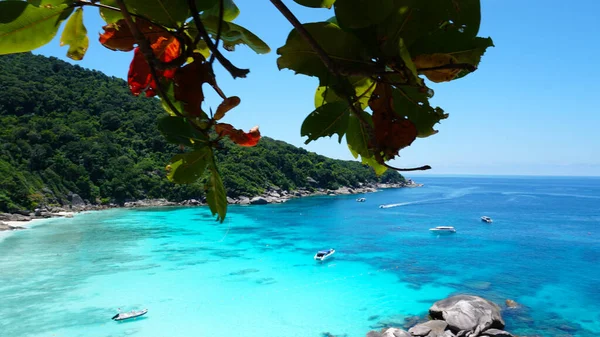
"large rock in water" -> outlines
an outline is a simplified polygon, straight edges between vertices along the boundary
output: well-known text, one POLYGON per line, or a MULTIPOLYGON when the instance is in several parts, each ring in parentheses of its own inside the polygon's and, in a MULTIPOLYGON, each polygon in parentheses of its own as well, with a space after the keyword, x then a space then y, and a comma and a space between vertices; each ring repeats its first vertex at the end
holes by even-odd
POLYGON ((503 329, 505 325, 500 314, 500 307, 492 302, 477 296, 465 295, 458 295, 434 303, 429 312, 432 318, 445 320, 451 330, 455 331, 459 337, 463 336, 476 337, 486 330, 492 328, 503 329))
POLYGON ((375 331, 370 331, 367 335, 367 337, 412 337, 411 334, 404 330, 396 328, 386 328, 388 329, 384 329, 379 332, 375 331))
POLYGON ((259 205, 268 204, 268 200, 262 197, 255 197, 251 199, 250 203, 254 205, 259 205))
POLYGON ((445 336, 445 331, 448 325, 445 321, 439 320, 432 320, 427 322, 416 325, 407 331, 413 336, 441 337, 445 336))

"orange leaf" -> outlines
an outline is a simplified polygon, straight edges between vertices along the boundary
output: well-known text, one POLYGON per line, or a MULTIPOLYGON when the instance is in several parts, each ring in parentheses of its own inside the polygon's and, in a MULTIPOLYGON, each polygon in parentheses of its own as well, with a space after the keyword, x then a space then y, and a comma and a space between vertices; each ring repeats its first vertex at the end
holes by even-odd
POLYGON ((136 97, 143 91, 145 91, 147 97, 151 97, 155 95, 156 83, 152 78, 149 65, 148 65, 143 54, 138 47, 134 52, 134 57, 130 65, 128 76, 128 82, 130 90, 136 97))
POLYGON ((414 124, 406 118, 396 113, 393 108, 391 89, 390 85, 381 83, 377 85, 369 102, 369 106, 373 111, 373 119, 375 139, 375 148, 376 152, 383 153, 385 160, 389 160, 398 155, 399 150, 412 144, 417 135, 417 130, 414 124))
MULTIPOLYGON (((118 20, 118 22, 104 26, 103 28, 105 32, 99 36, 99 42, 110 50, 129 51, 133 50, 136 43, 135 39, 124 19, 118 20)), ((138 28, 150 42, 152 44, 160 37, 164 37, 173 36, 168 31, 161 27, 153 24, 146 20, 137 17, 135 23, 138 28)))
POLYGON ((204 99, 202 88, 203 83, 207 82, 209 83, 213 82, 210 70, 210 65, 204 62, 204 58, 199 54, 193 54, 194 62, 190 63, 183 67, 178 69, 175 73, 174 80, 175 84, 174 91, 176 100, 183 102, 185 111, 191 116, 200 116, 202 111, 200 106, 204 99))
POLYGON ((217 109, 215 114, 214 117, 215 120, 219 120, 224 117, 225 113, 239 105, 241 101, 239 97, 235 96, 234 96, 226 98, 226 99, 221 103, 217 109))
POLYGON ((226 136, 230 138, 233 142, 241 146, 251 147, 257 144, 261 137, 260 130, 259 132, 258 126, 253 127, 248 133, 238 129, 233 128, 230 124, 219 123, 215 125, 215 129, 216 133, 220 136, 226 136))
MULTIPOLYGON (((155 79, 152 78, 149 65, 139 47, 135 47, 134 57, 130 66, 128 77, 128 82, 131 92, 137 96, 144 90, 148 98, 156 95, 157 85, 155 79)), ((162 62, 170 62, 179 57, 181 51, 179 42, 174 36, 166 37, 160 36, 151 46, 156 57, 162 62)), ((175 75, 176 69, 156 70, 158 78, 172 79, 175 75)))

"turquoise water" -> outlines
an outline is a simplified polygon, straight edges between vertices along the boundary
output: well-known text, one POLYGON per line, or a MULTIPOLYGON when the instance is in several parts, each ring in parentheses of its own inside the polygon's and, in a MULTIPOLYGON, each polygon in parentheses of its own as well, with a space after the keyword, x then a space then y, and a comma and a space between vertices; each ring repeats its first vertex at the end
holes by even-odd
POLYGON ((507 329, 518 335, 567 336, 597 336, 600 332, 600 178, 442 178, 425 177, 417 179, 425 184, 423 188, 387 190, 365 195, 304 198, 277 205, 232 207, 224 225, 214 222, 205 208, 166 208, 93 212, 66 219, 50 220, 30 230, 16 232, 0 242, 0 336, 246 336, 320 337, 326 335, 354 337, 388 325, 402 326, 406 320, 425 314, 433 302, 454 293, 478 294, 502 304, 508 297, 524 305, 524 309, 504 311, 507 329), (119 307, 124 310, 148 308, 150 313, 138 320, 118 323, 110 320, 119 307), (318 249, 336 248, 335 258, 320 264, 311 258, 318 249), (441 225, 456 226, 456 235, 434 236, 427 229, 441 225), (492 225, 479 221, 481 214, 493 217, 492 225), (397 206, 380 210, 379 204, 392 204, 397 206), (368 198, 363 204, 354 200, 361 196, 368 198))

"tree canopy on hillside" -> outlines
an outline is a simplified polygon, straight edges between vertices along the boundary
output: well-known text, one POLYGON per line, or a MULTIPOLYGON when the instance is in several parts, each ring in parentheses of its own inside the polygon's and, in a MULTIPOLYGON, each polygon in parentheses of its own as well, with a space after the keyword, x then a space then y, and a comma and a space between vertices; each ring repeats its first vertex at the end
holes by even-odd
MULTIPOLYGON (((325 136, 339 135, 340 143, 344 136, 352 154, 372 166, 379 175, 389 168, 401 171, 430 169, 428 165, 407 169, 392 168, 387 162, 397 157, 401 149, 411 145, 416 138, 428 137, 436 133, 435 124, 449 116, 440 108, 431 106, 429 100, 434 94, 425 81, 446 82, 461 78, 476 70, 483 53, 493 44, 491 39, 477 36, 480 25, 480 0, 294 0, 303 6, 332 9, 334 16, 327 21, 302 24, 281 0, 269 0, 294 27, 284 46, 277 49, 279 68, 318 78, 319 84, 314 98, 315 110, 308 115, 301 127, 301 133, 309 142, 325 136)), ((83 8, 97 7, 106 23, 99 43, 115 51, 135 51, 128 75, 129 89, 133 95, 159 96, 167 115, 157 125, 167 140, 189 150, 173 157, 167 167, 167 178, 178 183, 193 183, 209 174, 204 186, 212 212, 221 220, 225 218, 227 204, 225 191, 216 156, 222 138, 226 137, 240 146, 256 146, 261 136, 257 126, 246 133, 223 121, 227 113, 241 102, 239 97, 229 96, 218 86, 212 65, 216 60, 235 78, 244 78, 250 70, 238 68, 227 59, 222 50, 231 51, 243 43, 259 54, 270 52, 269 46, 247 29, 232 22, 241 13, 233 0, 158 0, 150 2, 142 0, 40 0, 30 1, 9 0, 0 2, 0 53, 7 54, 33 50, 51 41, 64 20, 61 44, 69 46, 67 57, 81 61, 90 43, 83 21, 83 8), (207 83, 223 100, 214 114, 203 110, 203 83, 207 83)))
MULTIPOLYGON (((50 205, 68 204, 68 193, 75 193, 93 203, 114 203, 147 198, 164 198, 176 201, 206 196, 203 187, 207 177, 197 183, 177 185, 164 178, 164 166, 173 153, 182 152, 176 145, 168 143, 156 128, 157 121, 163 113, 159 102, 130 95, 123 80, 68 64, 55 58, 49 58, 27 54, 0 56, 0 211, 14 211, 22 209, 32 209, 41 204, 50 205)), ((357 162, 333 160, 279 141, 263 138, 256 147, 237 147, 229 141, 223 141, 223 149, 217 154, 221 173, 229 196, 255 196, 274 186, 288 190, 317 187, 334 189, 339 186, 356 186, 360 183, 387 182, 402 182, 404 177, 390 171, 380 178, 369 168, 357 162), (317 184, 308 183, 307 177, 317 180, 317 184)))

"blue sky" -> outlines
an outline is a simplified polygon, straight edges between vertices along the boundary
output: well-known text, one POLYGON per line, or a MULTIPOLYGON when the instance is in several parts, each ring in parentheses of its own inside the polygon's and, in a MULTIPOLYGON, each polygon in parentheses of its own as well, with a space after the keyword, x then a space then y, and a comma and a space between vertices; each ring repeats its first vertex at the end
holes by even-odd
MULTIPOLYGON (((431 174, 510 174, 533 175, 600 175, 600 116, 596 98, 600 88, 600 67, 598 63, 600 52, 600 27, 597 17, 600 12, 600 0, 557 1, 482 0, 482 20, 480 36, 492 36, 496 47, 489 49, 476 72, 460 80, 434 85, 435 94, 432 103, 444 108, 451 116, 436 126, 440 133, 425 139, 417 139, 412 146, 401 151, 401 157, 391 163, 399 167, 432 165, 431 174)), ((278 71, 276 64, 276 49, 284 44, 291 26, 268 1, 236 0, 241 13, 235 22, 251 30, 270 45, 272 53, 259 56, 241 45, 234 53, 225 53, 236 66, 252 69, 247 79, 234 79, 217 65, 217 81, 226 94, 241 96, 242 104, 227 114, 225 120, 244 130, 258 124, 263 135, 282 140, 333 158, 353 159, 345 144, 327 138, 305 145, 300 133, 300 126, 304 118, 314 109, 313 98, 318 79, 294 74, 288 70, 278 71)), ((84 18, 92 43, 83 61, 75 62, 65 58, 67 47, 59 47, 58 38, 35 53, 56 57, 121 78, 126 76, 132 53, 113 52, 99 45, 97 38, 103 24, 96 8, 86 8, 84 18)), ((333 15, 333 10, 304 8, 291 1, 285 1, 302 22, 322 21, 333 15)), ((208 106, 216 107, 220 100, 206 87, 208 106)))

